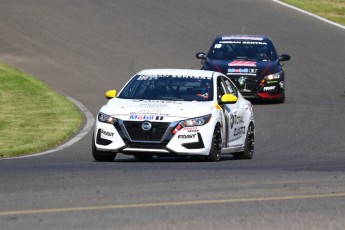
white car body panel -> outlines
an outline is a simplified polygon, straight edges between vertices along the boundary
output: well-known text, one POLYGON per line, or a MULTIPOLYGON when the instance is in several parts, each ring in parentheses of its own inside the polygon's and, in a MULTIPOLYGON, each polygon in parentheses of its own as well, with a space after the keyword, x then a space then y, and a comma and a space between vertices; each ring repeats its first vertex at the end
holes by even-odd
MULTIPOLYGON (((201 155, 206 156, 209 154, 214 130, 217 124, 220 124, 222 136, 222 154, 226 154, 243 151, 247 128, 251 122, 254 126, 254 117, 251 103, 242 97, 238 91, 238 101, 234 104, 224 104, 220 106, 215 95, 212 101, 194 101, 146 100, 115 98, 109 100, 107 104, 100 109, 100 112, 117 119, 117 125, 101 122, 96 117, 96 123, 94 131, 94 141, 96 149, 100 151, 118 152, 131 154, 139 152, 147 152, 159 155, 169 154, 188 155, 201 155), (133 140, 128 132, 128 127, 123 123, 130 122, 137 122, 141 125, 145 120, 151 124, 156 123, 171 123, 161 140, 133 140), (185 127, 172 134, 173 131, 180 121, 192 118, 204 116, 211 113, 211 118, 207 124, 200 126, 185 127), (202 142, 203 148, 187 148, 182 145, 202 142), (165 138, 171 138, 164 147, 154 148, 154 144, 165 142, 165 138), (134 143, 134 146, 127 145, 129 142, 134 143)), ((205 76, 203 77, 213 78, 214 93, 217 91, 217 76, 227 77, 217 72, 198 70, 184 70, 162 69, 160 70, 147 70, 139 72, 135 75, 153 75, 166 74, 180 76, 205 76)))

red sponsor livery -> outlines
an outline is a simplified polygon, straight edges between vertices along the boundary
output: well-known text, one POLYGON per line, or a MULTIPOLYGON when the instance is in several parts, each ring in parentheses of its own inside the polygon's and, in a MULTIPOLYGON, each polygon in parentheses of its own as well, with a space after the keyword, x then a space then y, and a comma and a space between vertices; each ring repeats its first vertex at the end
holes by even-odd
POLYGON ((227 65, 230 66, 245 66, 252 67, 256 67, 256 62, 252 61, 247 61, 235 60, 231 62, 227 65))

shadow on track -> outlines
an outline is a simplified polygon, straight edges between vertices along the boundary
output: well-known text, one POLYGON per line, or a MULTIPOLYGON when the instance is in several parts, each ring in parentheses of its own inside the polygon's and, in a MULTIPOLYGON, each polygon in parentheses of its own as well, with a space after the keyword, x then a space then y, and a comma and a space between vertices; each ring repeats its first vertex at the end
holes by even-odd
MULTIPOLYGON (((170 156, 164 157, 160 156, 158 157, 154 157, 150 160, 145 161, 136 159, 132 156, 127 155, 129 156, 123 155, 129 158, 121 159, 115 159, 114 162, 122 162, 133 163, 142 162, 161 163, 165 163, 163 162, 170 163, 180 163, 184 162, 193 163, 218 163, 216 162, 209 162, 205 160, 201 157, 195 157, 185 156, 187 157, 181 156, 170 156)), ((231 156, 233 155, 224 155, 226 156, 222 156, 220 160, 221 162, 226 161, 231 161, 236 160, 231 156)))

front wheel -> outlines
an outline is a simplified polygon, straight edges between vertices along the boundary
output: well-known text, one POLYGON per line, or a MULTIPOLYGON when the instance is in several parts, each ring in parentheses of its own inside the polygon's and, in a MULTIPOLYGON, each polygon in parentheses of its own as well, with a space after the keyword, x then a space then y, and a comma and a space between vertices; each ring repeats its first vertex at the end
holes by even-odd
POLYGON ((232 154, 234 155, 232 156, 236 159, 251 159, 253 158, 254 148, 255 134, 254 125, 255 124, 251 123, 248 128, 246 137, 244 147, 244 151, 242 152, 232 154))
POLYGON ((281 98, 277 100, 277 103, 285 103, 285 91, 283 91, 282 96, 281 98))
POLYGON ((221 129, 219 124, 217 124, 214 131, 212 139, 211 146, 209 154, 206 158, 207 161, 216 162, 214 161, 219 161, 221 157, 222 142, 221 129))
POLYGON ((114 160, 116 156, 117 153, 112 152, 108 152, 98 151, 95 145, 95 140, 93 136, 92 141, 92 153, 93 157, 96 161, 105 162, 110 162, 114 160))

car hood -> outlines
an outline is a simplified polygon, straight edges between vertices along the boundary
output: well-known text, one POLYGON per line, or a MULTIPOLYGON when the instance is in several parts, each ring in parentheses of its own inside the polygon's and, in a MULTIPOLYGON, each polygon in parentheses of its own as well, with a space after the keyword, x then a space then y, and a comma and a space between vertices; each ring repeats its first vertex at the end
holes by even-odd
POLYGON ((277 66, 279 66, 279 60, 267 61, 259 61, 237 60, 220 60, 208 59, 206 64, 204 65, 204 69, 210 70, 217 71, 229 76, 244 75, 252 76, 261 77, 274 73, 279 72, 279 70, 277 70, 277 66))
POLYGON ((211 101, 203 102, 171 101, 161 100, 141 100, 125 99, 115 98, 110 100, 109 100, 107 104, 102 107, 101 112, 123 120, 150 120, 169 121, 180 120, 188 118, 197 117, 205 115, 210 114, 214 106, 214 102, 211 101))

